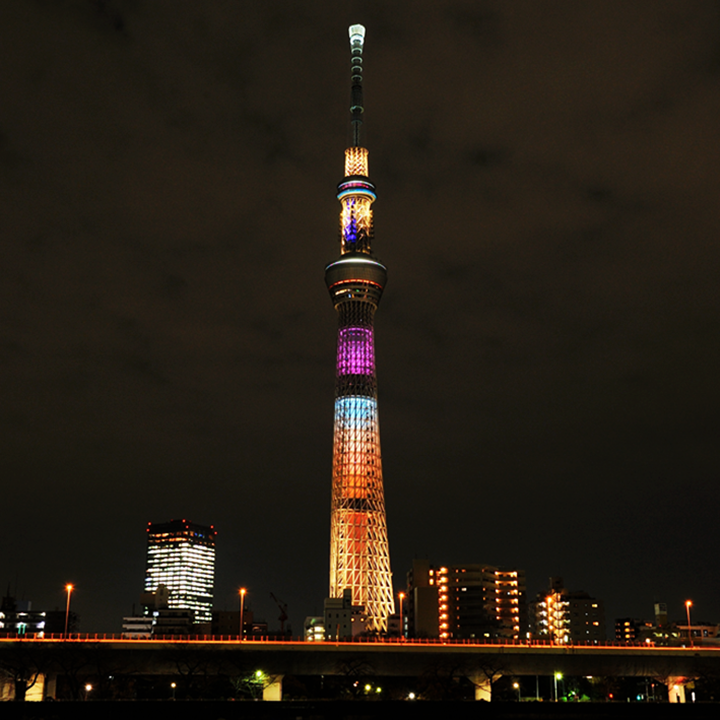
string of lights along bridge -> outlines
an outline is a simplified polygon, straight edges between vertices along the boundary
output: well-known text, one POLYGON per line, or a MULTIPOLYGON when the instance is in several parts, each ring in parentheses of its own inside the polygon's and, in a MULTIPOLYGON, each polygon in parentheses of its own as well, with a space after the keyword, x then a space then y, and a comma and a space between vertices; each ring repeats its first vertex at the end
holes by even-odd
POLYGON ((363 111, 362 66, 365 29, 361 24, 349 27, 351 54, 351 110, 352 146, 345 150, 345 176, 338 186, 338 198, 342 207, 340 218, 340 257, 326 267, 325 278, 339 321, 337 353, 331 519, 330 597, 342 597, 345 590, 351 590, 353 605, 364 606, 368 631, 386 631, 388 617, 394 612, 380 448, 373 326, 374 318, 386 281, 386 268, 372 254, 373 226, 372 204, 376 198, 375 187, 368 177, 368 151, 359 144, 363 111))

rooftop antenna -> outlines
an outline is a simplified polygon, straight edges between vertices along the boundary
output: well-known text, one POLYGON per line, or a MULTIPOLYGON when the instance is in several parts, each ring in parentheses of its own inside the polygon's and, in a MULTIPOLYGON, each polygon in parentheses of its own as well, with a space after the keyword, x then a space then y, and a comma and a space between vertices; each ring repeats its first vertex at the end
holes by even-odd
POLYGON ((349 26, 349 32, 351 51, 351 107, 352 145, 360 148, 360 130, 362 125, 363 103, 362 80, 362 56, 365 34, 365 27, 359 24, 349 26))

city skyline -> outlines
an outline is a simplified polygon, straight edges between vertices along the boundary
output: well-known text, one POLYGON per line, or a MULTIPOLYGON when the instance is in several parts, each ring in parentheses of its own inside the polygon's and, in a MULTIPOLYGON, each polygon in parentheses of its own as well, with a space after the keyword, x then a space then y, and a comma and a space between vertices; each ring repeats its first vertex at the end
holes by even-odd
POLYGON ((376 334, 382 409, 385 492, 396 591, 414 557, 525 568, 530 596, 554 576, 605 601, 607 618, 651 616, 654 601, 667 602, 671 618, 681 620, 688 597, 697 619, 720 617, 720 583, 707 568, 716 550, 719 318, 716 296, 718 257, 718 8, 714 2, 496 2, 398 3, 388 7, 322 2, 307 6, 179 8, 174 4, 31 4, 10 0, 0 10, 3 63, 0 173, 3 231, 0 425, 8 518, 2 524, 0 578, 37 607, 64 607, 64 584, 74 583, 73 605, 86 629, 118 630, 142 583, 145 553, 142 529, 148 521, 183 516, 218 528, 216 605, 234 610, 241 585, 257 615, 275 621, 270 591, 287 600, 294 629, 306 614, 320 614, 327 587, 328 521, 335 329, 322 279, 338 217, 332 191, 346 146, 347 26, 358 21, 368 27, 366 138, 372 152, 383 260, 393 271, 376 334))

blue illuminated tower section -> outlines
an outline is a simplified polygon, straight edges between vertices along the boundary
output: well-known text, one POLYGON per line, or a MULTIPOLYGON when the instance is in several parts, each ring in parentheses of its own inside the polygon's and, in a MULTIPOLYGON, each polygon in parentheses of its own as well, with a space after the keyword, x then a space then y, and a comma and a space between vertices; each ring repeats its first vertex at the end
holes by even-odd
POLYGON ((368 177, 368 151, 359 145, 363 108, 362 85, 362 57, 365 29, 361 24, 350 26, 352 86, 351 119, 353 143, 345 152, 345 176, 338 186, 338 198, 342 207, 340 218, 340 257, 326 267, 325 280, 339 319, 337 355, 331 519, 330 597, 342 597, 345 590, 350 588, 354 605, 363 605, 367 616, 366 627, 372 631, 386 631, 388 617, 394 610, 380 449, 374 343, 374 318, 386 281, 386 268, 372 254, 373 225, 372 204, 376 198, 375 187, 368 177))

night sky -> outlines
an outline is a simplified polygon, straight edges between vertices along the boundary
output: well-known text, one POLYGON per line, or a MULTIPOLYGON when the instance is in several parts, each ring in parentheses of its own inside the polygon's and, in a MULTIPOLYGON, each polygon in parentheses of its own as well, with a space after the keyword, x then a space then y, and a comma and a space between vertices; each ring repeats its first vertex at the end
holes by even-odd
POLYGON ((0 461, 2 476, 0 583, 41 610, 64 606, 64 583, 73 582, 82 631, 117 631, 143 588, 146 523, 182 517, 218 528, 216 609, 237 609, 237 587, 248 587, 248 603, 276 629, 278 613, 269 592, 287 603, 296 633, 306 615, 319 614, 327 591, 336 317, 323 281, 324 265, 339 254, 337 186, 349 137, 349 23, 366 24, 364 138, 377 191, 374 250, 390 271, 376 323, 380 418, 391 558, 398 591, 414 556, 439 563, 483 562, 525 568, 531 596, 554 574, 606 601, 608 625, 618 616, 651 617, 653 601, 667 601, 671 618, 683 619, 685 598, 694 599, 693 618, 720 621, 719 541, 720 273, 720 4, 714 0, 400 0, 393 2, 177 2, 170 0, 4 0, 0 6, 0 461))

